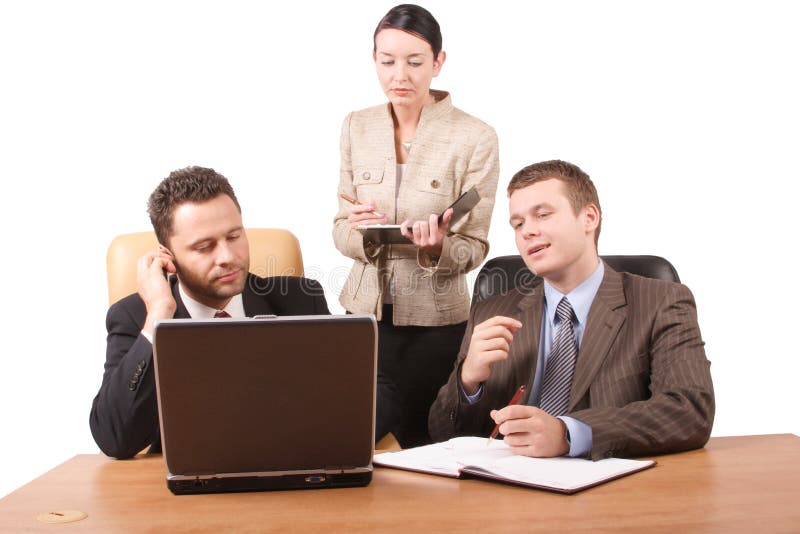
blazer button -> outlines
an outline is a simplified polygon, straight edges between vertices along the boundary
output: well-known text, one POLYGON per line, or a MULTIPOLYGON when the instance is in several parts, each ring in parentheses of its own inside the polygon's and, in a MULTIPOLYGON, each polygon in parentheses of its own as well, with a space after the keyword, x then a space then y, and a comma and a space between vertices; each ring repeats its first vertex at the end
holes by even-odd
POLYGON ((137 382, 133 380, 132 379, 129 383, 129 390, 131 391, 135 391, 137 387, 137 382))
POLYGON ((371 179, 371 175, 370 172, 366 171, 362 174, 362 178, 365 180, 369 180, 371 179))
POLYGON ((440 186, 441 185, 439 181, 437 180, 432 180, 430 184, 433 189, 438 189, 440 186))

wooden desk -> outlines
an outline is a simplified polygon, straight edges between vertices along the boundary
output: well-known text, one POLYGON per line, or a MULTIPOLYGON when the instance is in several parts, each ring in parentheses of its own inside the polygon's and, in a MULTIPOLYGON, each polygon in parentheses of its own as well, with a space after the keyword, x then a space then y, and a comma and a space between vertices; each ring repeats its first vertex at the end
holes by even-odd
POLYGON ((705 449, 655 458, 660 462, 655 468, 569 496, 478 480, 462 480, 377 468, 370 486, 358 488, 185 496, 174 496, 166 489, 164 464, 160 455, 125 461, 110 460, 100 455, 78 455, 0 500, 0 530, 12 532, 37 531, 57 532, 222 531, 402 531, 419 533, 442 530, 475 532, 487 527, 492 532, 570 531, 701 532, 800 532, 800 437, 779 435, 713 438, 705 449), (61 509, 78 509, 89 514, 85 520, 63 525, 46 525, 34 520, 39 513, 61 509))

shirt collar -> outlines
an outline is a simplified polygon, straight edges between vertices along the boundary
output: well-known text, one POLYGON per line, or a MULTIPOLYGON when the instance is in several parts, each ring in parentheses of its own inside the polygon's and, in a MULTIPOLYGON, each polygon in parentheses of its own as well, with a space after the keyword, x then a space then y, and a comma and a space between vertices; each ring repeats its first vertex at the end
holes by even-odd
POLYGON ((556 308, 561 299, 566 296, 573 309, 576 318, 579 324, 585 325, 592 302, 602 282, 604 274, 604 262, 600 260, 598 266, 590 276, 566 295, 562 294, 545 280, 544 287, 547 320, 554 325, 556 324, 556 308))
POLYGON ((430 93, 434 98, 434 102, 423 107, 420 118, 420 121, 427 120, 433 120, 449 112, 453 107, 450 95, 445 91, 430 89, 430 93))
MULTIPOLYGON (((453 108, 451 97, 449 92, 440 90, 430 89, 429 92, 434 97, 434 102, 423 106, 420 118, 420 126, 425 121, 436 119, 450 112, 453 108)), ((392 113, 392 104, 387 101, 386 108, 390 118, 392 113)))
MULTIPOLYGON (((222 311, 207 306, 190 297, 184 290, 179 281, 178 283, 180 296, 191 318, 196 319, 206 319, 213 318, 218 311, 222 311)), ((224 310, 233 318, 242 318, 246 316, 244 311, 242 295, 240 293, 231 298, 224 310)))

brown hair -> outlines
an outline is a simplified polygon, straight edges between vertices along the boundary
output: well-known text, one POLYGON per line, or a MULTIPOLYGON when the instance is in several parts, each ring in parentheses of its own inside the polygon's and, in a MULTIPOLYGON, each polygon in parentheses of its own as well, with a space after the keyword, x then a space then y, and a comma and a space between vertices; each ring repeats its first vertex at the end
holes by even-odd
POLYGON ((442 47, 442 37, 439 24, 430 12, 420 6, 412 4, 402 4, 391 8, 378 24, 373 35, 373 51, 375 51, 375 40, 379 32, 384 29, 397 29, 421 38, 429 44, 433 52, 433 62, 437 61, 442 47))
POLYGON ((602 220, 602 213, 596 188, 588 175, 576 165, 560 160, 551 160, 533 164, 523 168, 513 176, 507 188, 508 197, 515 191, 545 180, 554 179, 561 181, 564 185, 566 195, 576 217, 582 208, 590 204, 597 206, 600 217, 595 233, 595 246, 598 242, 602 220))
POLYGON ((168 177, 163 179, 150 196, 148 202, 148 213, 159 243, 167 247, 173 228, 173 215, 175 210, 179 205, 189 202, 202 202, 210 200, 224 194, 230 197, 241 213, 241 208, 230 184, 226 178, 212 169, 196 166, 191 166, 170 172, 168 177))

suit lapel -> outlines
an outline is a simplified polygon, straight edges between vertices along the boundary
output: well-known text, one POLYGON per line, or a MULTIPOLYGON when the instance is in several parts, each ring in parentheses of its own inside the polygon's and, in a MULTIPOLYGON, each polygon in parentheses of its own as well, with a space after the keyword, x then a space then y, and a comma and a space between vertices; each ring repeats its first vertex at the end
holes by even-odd
POLYGON ((176 310, 172 318, 181 319, 186 319, 191 317, 183 302, 180 295, 178 279, 175 275, 170 275, 170 281, 173 297, 176 303, 176 310))
POLYGON ((570 411, 583 398, 597 373, 608 355, 611 346, 625 321, 625 315, 617 310, 627 304, 623 288, 621 275, 606 264, 604 277, 590 309, 577 360, 574 374, 570 398, 570 411))
MULTIPOLYGON (((513 384, 515 388, 519 385, 525 384, 529 395, 532 390, 534 377, 538 362, 542 324, 544 298, 543 285, 540 279, 536 284, 528 290, 530 292, 518 302, 519 314, 519 319, 524 326, 514 337, 523 337, 516 345, 520 351, 526 352, 519 357, 513 359, 518 363, 514 370, 513 384)), ((524 399, 521 403, 527 402, 524 399)))

